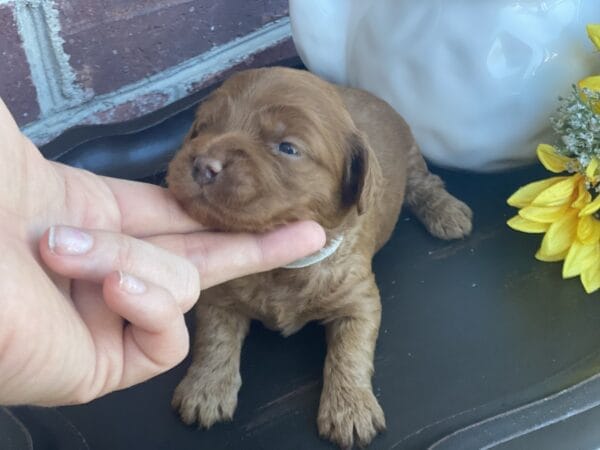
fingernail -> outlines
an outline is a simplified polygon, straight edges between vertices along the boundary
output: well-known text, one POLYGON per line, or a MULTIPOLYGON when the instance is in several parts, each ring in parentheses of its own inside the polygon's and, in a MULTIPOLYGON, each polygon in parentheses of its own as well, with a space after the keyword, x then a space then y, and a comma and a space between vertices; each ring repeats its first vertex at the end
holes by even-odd
POLYGON ((48 245, 52 253, 63 255, 81 255, 86 253, 93 247, 93 240, 92 236, 78 229, 66 226, 52 226, 49 231, 48 238, 48 245))
POLYGON ((146 285, 139 279, 131 275, 121 271, 119 271, 119 275, 120 279, 119 283, 119 287, 127 293, 136 295, 143 294, 146 290, 146 285))

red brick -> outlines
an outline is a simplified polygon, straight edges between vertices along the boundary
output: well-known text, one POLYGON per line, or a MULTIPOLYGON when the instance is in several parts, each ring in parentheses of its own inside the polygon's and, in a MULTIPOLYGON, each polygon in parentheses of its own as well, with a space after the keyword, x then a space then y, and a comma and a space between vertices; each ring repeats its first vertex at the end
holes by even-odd
POLYGON ((142 2, 132 2, 128 0, 57 0, 56 4, 60 12, 64 49, 71 57, 70 62, 78 74, 78 81, 85 87, 93 89, 96 94, 103 94, 161 71, 240 36, 248 34, 274 19, 287 15, 287 0, 146 0, 142 2))
POLYGON ((20 126, 36 119, 40 112, 38 104, 36 91, 32 83, 29 67, 16 26, 11 4, 0 5, 0 95, 20 126))
MULTIPOLYGON (((168 105, 171 100, 166 94, 159 92, 152 92, 135 99, 95 113, 87 117, 81 124, 104 124, 121 122, 133 119, 155 111, 168 105)), ((202 81, 191 86, 188 94, 192 94, 202 89, 222 81, 236 71, 245 69, 265 66, 275 64, 280 61, 290 60, 298 57, 291 38, 283 41, 274 46, 249 56, 232 67, 219 73, 214 74, 202 81)))
POLYGON ((189 90, 190 94, 203 88, 224 80, 236 72, 247 69, 274 65, 281 61, 285 61, 298 57, 295 47, 291 38, 289 38, 271 47, 251 55, 231 67, 204 80, 200 83, 193 83, 189 90))

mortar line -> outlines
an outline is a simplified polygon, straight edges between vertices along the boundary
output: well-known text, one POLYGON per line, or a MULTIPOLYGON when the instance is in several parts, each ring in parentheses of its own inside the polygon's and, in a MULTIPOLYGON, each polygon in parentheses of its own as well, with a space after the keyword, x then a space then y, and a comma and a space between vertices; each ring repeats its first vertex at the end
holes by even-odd
POLYGON ((63 40, 59 34, 60 24, 53 0, 29 0, 15 2, 14 7, 15 18, 26 57, 29 64, 31 78, 36 89, 41 117, 47 116, 57 110, 63 109, 67 106, 83 102, 86 96, 83 90, 77 86, 75 74, 68 62, 69 57, 62 48, 63 40))

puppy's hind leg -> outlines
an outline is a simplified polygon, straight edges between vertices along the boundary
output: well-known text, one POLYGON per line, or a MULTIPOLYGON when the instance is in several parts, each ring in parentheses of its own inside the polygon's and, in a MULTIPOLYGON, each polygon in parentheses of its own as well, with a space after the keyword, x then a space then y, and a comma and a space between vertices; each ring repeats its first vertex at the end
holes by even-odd
POLYGON ((424 159, 415 142, 409 151, 407 184, 406 193, 406 202, 412 211, 432 235, 445 240, 462 238, 470 234, 472 227, 472 211, 466 204, 456 198, 446 191, 443 181, 437 176, 429 172, 424 159))

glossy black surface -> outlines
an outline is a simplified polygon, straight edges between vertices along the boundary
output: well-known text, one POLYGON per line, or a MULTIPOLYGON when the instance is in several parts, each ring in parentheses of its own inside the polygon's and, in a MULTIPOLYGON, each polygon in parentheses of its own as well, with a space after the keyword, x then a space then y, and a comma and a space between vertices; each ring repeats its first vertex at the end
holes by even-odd
MULTIPOLYGON (((585 379, 600 368, 597 347, 600 337, 600 305, 596 296, 586 296, 577 280, 561 281, 559 265, 536 262, 533 258, 540 237, 514 233, 503 224, 512 212, 503 200, 520 184, 544 174, 540 169, 532 168, 507 174, 483 175, 464 174, 436 170, 446 178, 450 190, 468 202, 475 211, 475 231, 467 241, 443 242, 430 237, 408 212, 403 213, 391 242, 375 257, 374 266, 383 301, 383 319, 376 353, 374 389, 387 415, 388 431, 373 441, 372 449, 423 449, 457 430, 547 396, 585 379)), ((287 340, 255 323, 244 348, 242 360, 243 385, 234 422, 218 425, 209 431, 199 431, 181 424, 169 408, 170 396, 188 362, 165 375, 133 389, 108 396, 89 405, 61 409, 97 448, 127 449, 136 442, 137 448, 312 449, 333 447, 317 438, 315 421, 321 384, 321 369, 325 351, 323 330, 315 323, 287 340)), ((500 423, 491 436, 478 435, 474 442, 471 435, 445 448, 479 448, 481 442, 499 442, 510 428, 500 423)), ((522 417, 516 428, 528 429, 529 422, 522 417)), ((598 399, 597 388, 589 394, 589 402, 598 399)))
MULTIPOLYGON (((475 214, 474 232, 467 240, 446 242, 432 238, 412 216, 404 210, 392 239, 374 259, 374 269, 382 296, 383 318, 375 359, 374 389, 386 413, 388 430, 372 442, 371 449, 478 448, 497 445, 501 448, 594 448, 600 445, 600 433, 589 431, 599 408, 591 408, 600 401, 600 384, 592 376, 600 371, 600 300, 598 294, 586 296, 578 280, 561 280, 560 264, 540 263, 533 258, 541 237, 513 232, 504 223, 515 212, 504 201, 520 185, 549 175, 537 166, 504 173, 483 175, 432 169, 446 179, 449 190, 472 206, 475 214), (563 411, 582 413, 567 418, 563 411)), ((325 352, 324 333, 319 324, 312 324, 287 339, 254 323, 242 353, 242 385, 235 420, 203 432, 183 425, 169 407, 171 393, 185 372, 189 359, 168 373, 136 387, 101 398, 87 405, 57 409, 67 426, 40 414, 23 414, 21 421, 34 430, 40 448, 62 448, 45 444, 43 426, 48 426, 47 437, 57 443, 55 433, 77 434, 90 449, 140 449, 325 449, 334 447, 318 438, 315 422, 320 391, 322 365, 325 352)), ((153 123, 151 128, 138 134, 89 142, 61 156, 61 160, 105 173, 160 182, 166 160, 183 136, 192 113, 185 110, 162 124, 153 123)), ((0 433, 0 448, 19 448, 20 443, 7 447, 0 433)))

